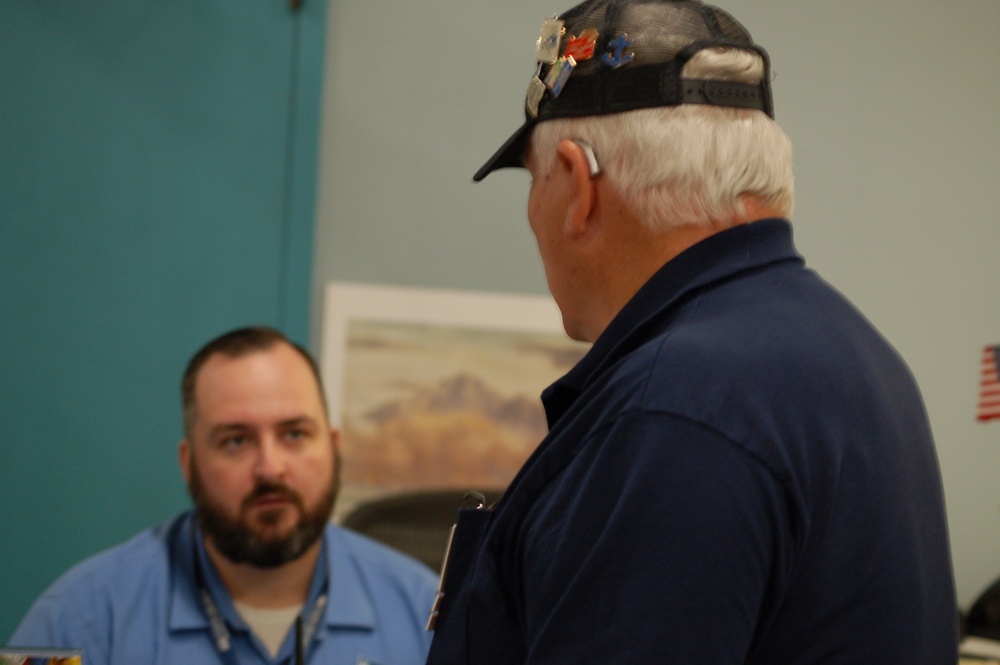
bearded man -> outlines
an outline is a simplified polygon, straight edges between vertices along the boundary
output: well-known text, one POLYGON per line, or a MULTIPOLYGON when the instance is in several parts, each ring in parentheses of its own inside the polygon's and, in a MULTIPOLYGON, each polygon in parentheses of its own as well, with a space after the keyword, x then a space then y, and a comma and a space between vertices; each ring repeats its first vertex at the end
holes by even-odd
POLYGON ((319 371, 310 354, 274 329, 257 327, 234 330, 208 343, 191 358, 181 382, 185 435, 179 446, 180 466, 196 508, 72 568, 35 602, 9 642, 25 646, 82 649, 85 664, 180 663, 424 663, 430 641, 423 624, 437 587, 434 574, 421 563, 329 522, 339 483, 338 429, 330 426, 319 371))

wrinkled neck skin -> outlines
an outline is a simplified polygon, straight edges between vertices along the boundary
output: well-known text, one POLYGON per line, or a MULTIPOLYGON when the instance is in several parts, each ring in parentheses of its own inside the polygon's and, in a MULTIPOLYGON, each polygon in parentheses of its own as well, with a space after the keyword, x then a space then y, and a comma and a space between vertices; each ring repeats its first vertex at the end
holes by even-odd
POLYGON ((717 233, 736 226, 771 217, 781 216, 778 210, 753 197, 746 197, 743 201, 746 213, 727 220, 713 220, 698 224, 689 224, 658 231, 652 230, 626 206, 616 191, 602 179, 594 182, 595 190, 593 212, 594 243, 590 252, 582 255, 586 259, 578 282, 586 287, 580 294, 580 323, 570 337, 591 342, 596 340, 620 311, 648 280, 667 263, 689 248, 717 233))

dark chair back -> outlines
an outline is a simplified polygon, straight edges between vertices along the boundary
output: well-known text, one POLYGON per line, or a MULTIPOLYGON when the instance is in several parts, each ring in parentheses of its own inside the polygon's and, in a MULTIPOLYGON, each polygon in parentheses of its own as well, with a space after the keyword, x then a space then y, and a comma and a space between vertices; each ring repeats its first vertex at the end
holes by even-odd
POLYGON ((996 640, 1000 640, 1000 579, 983 592, 971 606, 965 617, 964 624, 964 634, 996 640))
MULTIPOLYGON (((449 532, 457 517, 458 510, 468 503, 466 490, 443 489, 439 490, 425 490, 391 495, 360 504, 342 520, 343 526, 368 536, 415 558, 423 562, 434 570, 439 570, 443 560, 449 532)), ((487 505, 497 502, 502 494, 502 489, 494 488, 483 493, 487 505)))

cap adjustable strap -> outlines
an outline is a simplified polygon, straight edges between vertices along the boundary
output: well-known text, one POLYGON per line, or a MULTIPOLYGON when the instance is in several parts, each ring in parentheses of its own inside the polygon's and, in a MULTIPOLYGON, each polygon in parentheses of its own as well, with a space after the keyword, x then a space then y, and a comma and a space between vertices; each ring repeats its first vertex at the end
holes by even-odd
POLYGON ((723 106, 741 107, 767 111, 763 86, 759 84, 750 84, 713 80, 683 79, 683 103, 690 104, 707 104, 723 106))

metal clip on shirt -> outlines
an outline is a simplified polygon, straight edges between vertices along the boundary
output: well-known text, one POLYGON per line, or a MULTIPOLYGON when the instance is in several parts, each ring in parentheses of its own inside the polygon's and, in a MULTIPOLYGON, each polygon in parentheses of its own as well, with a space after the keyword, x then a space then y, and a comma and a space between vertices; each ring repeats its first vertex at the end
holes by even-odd
MULTIPOLYGON (((445 596, 444 592, 448 567, 451 556, 451 550, 457 526, 457 522, 450 529, 440 573, 434 602, 430 610, 426 627, 426 631, 434 631, 441 609, 442 602, 445 596)), ((463 498, 465 505, 479 511, 485 507, 486 499, 484 495, 478 492, 470 491, 463 498), (476 503, 472 506, 468 505, 470 498, 476 503)))

